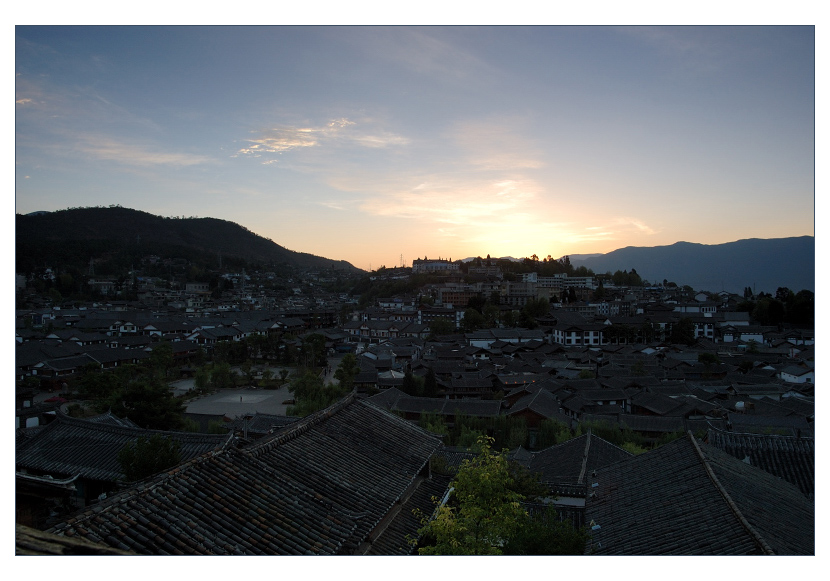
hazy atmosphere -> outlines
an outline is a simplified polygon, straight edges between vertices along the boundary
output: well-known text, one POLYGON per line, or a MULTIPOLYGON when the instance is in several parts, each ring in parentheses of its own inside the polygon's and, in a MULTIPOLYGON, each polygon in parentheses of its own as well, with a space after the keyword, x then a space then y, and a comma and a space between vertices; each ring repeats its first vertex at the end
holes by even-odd
POLYGON ((74 207, 118 204, 164 216, 215 217, 233 221, 290 249, 348 261, 362 269, 397 266, 419 257, 522 256, 606 252, 626 246, 653 246, 685 241, 713 244, 742 239, 814 235, 814 28, 810 27, 36 27, 16 27, 16 207, 18 213, 74 207))

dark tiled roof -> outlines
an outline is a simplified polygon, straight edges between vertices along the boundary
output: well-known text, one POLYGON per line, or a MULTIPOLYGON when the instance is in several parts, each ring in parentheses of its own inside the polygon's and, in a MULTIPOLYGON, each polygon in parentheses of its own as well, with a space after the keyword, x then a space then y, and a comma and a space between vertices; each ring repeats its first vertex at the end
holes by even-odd
POLYGON ((532 459, 526 464, 531 472, 540 473, 542 481, 551 485, 562 484, 578 484, 585 483, 593 470, 599 469, 621 460, 632 457, 630 453, 614 445, 595 435, 589 433, 534 453, 532 459))
POLYGON ((631 398, 631 402, 632 406, 641 407, 649 411, 658 415, 665 415, 683 406, 683 402, 668 396, 659 393, 639 392, 631 398))
POLYGON ((685 430, 685 426, 684 419, 679 416, 670 416, 666 417, 660 416, 653 416, 630 414, 621 414, 619 420, 620 424, 624 425, 637 432, 648 432, 671 433, 685 430))
POLYGON ((753 415, 745 413, 728 413, 728 419, 734 431, 744 433, 774 433, 793 436, 800 434, 804 436, 813 436, 813 429, 804 417, 795 415, 782 416, 766 415, 753 415))
POLYGON ((111 425, 134 428, 141 428, 128 418, 119 418, 110 411, 109 411, 97 416, 86 418, 86 421, 94 423, 111 425))
POLYGON ((424 480, 407 500, 401 504, 400 508, 391 519, 388 525, 373 543, 366 555, 406 555, 411 554, 413 547, 408 540, 418 538, 417 531, 422 527, 421 518, 430 516, 436 507, 435 499, 440 500, 448 489, 452 477, 437 475, 424 480))
POLYGON ((32 472, 71 476, 78 475, 90 479, 113 482, 123 479, 123 474, 117 455, 124 445, 140 437, 161 434, 181 443, 180 456, 183 462, 209 451, 220 449, 228 445, 231 437, 227 435, 212 435, 150 430, 127 426, 99 416, 91 420, 74 418, 61 414, 34 437, 20 443, 16 450, 16 465, 18 470, 27 470, 32 472))
POLYGON ((379 394, 367 400, 371 403, 392 411, 407 413, 435 413, 449 416, 453 416, 457 413, 476 417, 497 417, 501 410, 501 402, 496 400, 458 399, 433 398, 410 396, 396 390, 390 397, 379 398, 379 394))
POLYGON ((422 472, 439 441, 419 428, 350 396, 332 406, 303 419, 245 449, 231 449, 202 456, 108 499, 55 527, 51 531, 70 536, 78 536, 142 554, 350 554, 356 552, 363 541, 398 504, 422 472))
POLYGON ((264 435, 270 432, 274 432, 296 422, 300 418, 288 416, 261 413, 257 412, 253 416, 246 420, 245 418, 236 418, 233 422, 229 422, 226 426, 230 429, 240 431, 247 430, 249 434, 260 435, 264 435))
POLYGON ((559 406, 559 402, 555 396, 549 392, 543 389, 537 389, 535 392, 522 397, 505 413, 511 415, 526 411, 531 411, 546 418, 567 419, 563 414, 560 418, 559 406))
POLYGON ((590 478, 589 495, 586 505, 586 520, 594 526, 588 551, 597 554, 637 555, 678 555, 812 554, 814 550, 814 506, 797 488, 712 447, 701 444, 688 435, 651 451, 599 470, 597 476, 590 478))
POLYGON ((707 443, 739 459, 785 480, 798 487, 805 494, 812 496, 815 490, 815 454, 813 438, 798 438, 786 436, 739 433, 708 429, 707 443))

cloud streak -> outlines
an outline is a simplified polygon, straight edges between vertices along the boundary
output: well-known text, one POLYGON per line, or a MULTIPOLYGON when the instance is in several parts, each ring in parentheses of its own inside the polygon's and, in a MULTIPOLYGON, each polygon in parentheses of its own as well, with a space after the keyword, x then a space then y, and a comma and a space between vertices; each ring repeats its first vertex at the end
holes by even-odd
POLYGON ((484 219, 492 219, 510 213, 521 211, 536 198, 538 186, 531 181, 506 180, 488 183, 474 183, 454 182, 445 180, 435 181, 426 180, 408 189, 381 193, 369 197, 360 204, 360 209, 369 214, 377 216, 387 216, 411 219, 423 219, 441 223, 456 225, 469 225, 478 223, 484 219))
POLYGON ((316 127, 283 126, 262 130, 256 138, 244 140, 251 145, 237 150, 236 155, 260 157, 266 154, 279 154, 296 150, 328 146, 357 145, 365 148, 376 149, 409 144, 409 139, 384 130, 376 131, 366 131, 356 122, 345 118, 333 119, 324 125, 316 127))
POLYGON ((177 152, 170 152, 139 145, 120 142, 107 137, 97 136, 84 136, 76 146, 76 151, 84 155, 101 160, 112 161, 127 165, 147 167, 148 166, 167 166, 182 167, 203 164, 211 161, 210 157, 177 152))
POLYGON ((541 153, 519 130, 526 123, 523 119, 506 118, 471 122, 470 121, 457 124, 451 129, 450 136, 455 145, 462 150, 466 162, 477 169, 492 170, 523 170, 540 168, 544 166, 541 153))

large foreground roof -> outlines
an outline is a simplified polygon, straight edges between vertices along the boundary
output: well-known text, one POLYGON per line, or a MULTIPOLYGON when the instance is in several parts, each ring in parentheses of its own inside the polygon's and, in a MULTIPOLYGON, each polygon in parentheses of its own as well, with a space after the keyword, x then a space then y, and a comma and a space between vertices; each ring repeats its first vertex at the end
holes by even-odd
POLYGON ((203 455, 110 498, 50 529, 57 534, 80 537, 139 554, 272 554, 350 554, 367 552, 383 532, 384 519, 408 500, 422 480, 430 456, 440 443, 436 438, 399 418, 349 397, 330 407, 288 426, 245 449, 230 449, 203 455))

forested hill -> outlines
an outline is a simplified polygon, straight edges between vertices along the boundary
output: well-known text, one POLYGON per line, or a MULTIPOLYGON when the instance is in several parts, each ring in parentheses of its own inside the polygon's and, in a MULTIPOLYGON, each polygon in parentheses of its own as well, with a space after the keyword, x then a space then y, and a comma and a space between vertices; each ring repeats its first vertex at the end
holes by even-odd
POLYGON ((758 292, 774 293, 778 287, 787 287, 795 292, 805 289, 815 291, 815 242, 812 236, 799 237, 772 239, 746 239, 728 243, 713 245, 679 242, 668 246, 648 247, 626 247, 603 255, 586 258, 582 260, 571 258, 572 264, 585 266, 598 274, 633 269, 644 279, 653 282, 671 281, 681 285, 689 285, 696 289, 715 292, 723 290, 741 294, 747 286, 758 292))
POLYGON ((116 206, 68 209, 60 211, 16 216, 16 247, 18 272, 44 266, 71 265, 82 267, 91 259, 110 258, 120 262, 151 254, 167 257, 182 257, 194 262, 217 264, 219 254, 226 263, 287 265, 300 268, 332 268, 343 271, 357 272, 356 268, 346 261, 337 261, 305 253, 291 251, 232 222, 213 218, 167 218, 136 210, 116 206))

